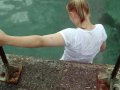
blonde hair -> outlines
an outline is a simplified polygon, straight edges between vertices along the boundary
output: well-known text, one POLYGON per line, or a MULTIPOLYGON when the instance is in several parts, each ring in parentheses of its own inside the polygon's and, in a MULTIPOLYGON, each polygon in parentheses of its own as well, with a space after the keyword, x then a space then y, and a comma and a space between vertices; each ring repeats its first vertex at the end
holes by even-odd
POLYGON ((85 19, 85 14, 88 15, 89 13, 89 9, 88 4, 86 0, 68 0, 67 8, 69 12, 75 10, 73 11, 77 11, 76 12, 80 18, 80 22, 83 22, 85 19))

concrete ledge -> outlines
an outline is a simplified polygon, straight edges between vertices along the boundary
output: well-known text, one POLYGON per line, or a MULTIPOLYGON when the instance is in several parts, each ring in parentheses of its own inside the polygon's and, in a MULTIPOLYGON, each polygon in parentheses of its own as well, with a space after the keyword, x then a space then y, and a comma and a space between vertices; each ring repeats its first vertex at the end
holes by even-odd
POLYGON ((111 71, 107 69, 110 68, 114 67, 113 66, 107 65, 100 65, 90 64, 86 64, 75 62, 56 61, 43 60, 39 58, 29 57, 14 55, 7 55, 8 60, 10 64, 22 64, 23 66, 23 68, 20 80, 19 80, 18 84, 14 85, 5 83, 4 82, 0 82, 0 90, 97 90, 98 86, 97 85, 97 77, 98 73, 103 72, 109 73, 111 71))

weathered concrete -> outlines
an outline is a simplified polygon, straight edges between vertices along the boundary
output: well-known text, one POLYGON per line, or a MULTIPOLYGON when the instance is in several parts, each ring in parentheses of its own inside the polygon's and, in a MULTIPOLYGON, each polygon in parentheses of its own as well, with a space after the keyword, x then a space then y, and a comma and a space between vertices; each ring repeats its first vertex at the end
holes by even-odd
POLYGON ((98 73, 104 72, 111 73, 112 67, 113 66, 105 65, 85 64, 80 63, 76 62, 72 62, 56 61, 43 60, 39 58, 29 57, 13 55, 7 55, 9 63, 12 64, 22 64, 23 66, 23 68, 20 80, 19 80, 18 84, 14 85, 10 84, 7 84, 3 82, 0 82, 0 90, 97 90, 98 86, 97 85, 97 77, 98 73), (108 68, 109 66, 109 70, 108 68))

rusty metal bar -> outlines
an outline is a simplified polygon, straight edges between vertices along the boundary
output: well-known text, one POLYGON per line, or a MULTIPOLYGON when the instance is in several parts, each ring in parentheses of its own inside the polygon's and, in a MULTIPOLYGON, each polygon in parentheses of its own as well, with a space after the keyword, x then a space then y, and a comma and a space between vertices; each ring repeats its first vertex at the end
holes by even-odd
POLYGON ((4 51, 2 47, 0 45, 0 54, 2 61, 5 66, 8 66, 9 64, 4 51))
POLYGON ((118 59, 113 70, 111 75, 111 79, 114 79, 116 76, 119 70, 120 66, 120 54, 118 58, 118 59))

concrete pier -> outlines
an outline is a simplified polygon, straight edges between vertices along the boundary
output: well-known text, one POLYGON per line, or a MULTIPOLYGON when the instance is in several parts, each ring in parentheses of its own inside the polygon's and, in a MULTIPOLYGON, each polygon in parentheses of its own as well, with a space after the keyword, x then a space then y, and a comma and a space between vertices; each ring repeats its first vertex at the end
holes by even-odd
POLYGON ((21 77, 18 83, 14 85, 13 84, 9 84, 2 82, 0 82, 0 90, 98 90, 97 79, 97 75, 102 72, 104 72, 108 74, 110 74, 113 67, 112 65, 101 65, 91 64, 87 64, 76 62, 68 62, 56 60, 52 61, 48 60, 43 60, 40 58, 30 57, 15 55, 7 55, 8 60, 10 64, 21 64, 23 65, 23 69, 21 75, 21 77))

